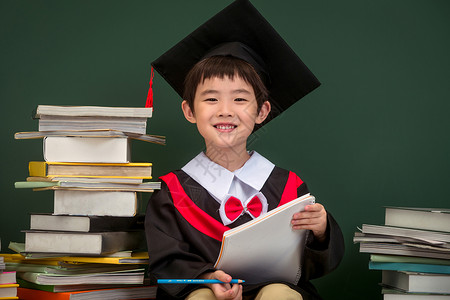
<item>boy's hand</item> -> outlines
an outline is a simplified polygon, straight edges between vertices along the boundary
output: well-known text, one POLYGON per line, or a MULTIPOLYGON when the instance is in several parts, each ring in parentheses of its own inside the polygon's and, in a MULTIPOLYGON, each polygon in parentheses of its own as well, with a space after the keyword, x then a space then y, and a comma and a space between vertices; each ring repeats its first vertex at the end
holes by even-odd
POLYGON ((306 206, 304 211, 294 214, 291 223, 293 229, 304 229, 311 230, 315 237, 315 239, 321 242, 325 241, 326 237, 327 219, 327 214, 322 204, 316 203, 315 204, 306 206))
MULTIPOLYGON (((242 284, 232 284, 227 283, 225 284, 206 284, 211 289, 218 300, 242 300, 242 284)), ((224 282, 230 282, 232 278, 231 276, 220 270, 216 270, 218 271, 203 274, 200 278, 203 279, 217 279, 224 282)))

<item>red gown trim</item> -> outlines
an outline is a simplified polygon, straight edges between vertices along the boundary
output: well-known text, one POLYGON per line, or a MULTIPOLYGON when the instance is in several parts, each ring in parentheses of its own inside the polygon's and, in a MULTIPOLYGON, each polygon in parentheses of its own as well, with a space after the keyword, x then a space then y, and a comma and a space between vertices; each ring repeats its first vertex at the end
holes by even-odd
POLYGON ((303 182, 296 174, 289 170, 289 174, 287 182, 281 198, 281 200, 278 206, 280 206, 289 202, 299 197, 297 191, 303 182))
POLYGON ((195 228, 201 232, 219 241, 222 241, 222 237, 224 232, 230 229, 229 227, 223 225, 223 224, 212 217, 199 208, 187 195, 180 183, 177 177, 174 173, 169 173, 161 177, 160 177, 167 185, 171 194, 175 207, 186 220, 195 228))

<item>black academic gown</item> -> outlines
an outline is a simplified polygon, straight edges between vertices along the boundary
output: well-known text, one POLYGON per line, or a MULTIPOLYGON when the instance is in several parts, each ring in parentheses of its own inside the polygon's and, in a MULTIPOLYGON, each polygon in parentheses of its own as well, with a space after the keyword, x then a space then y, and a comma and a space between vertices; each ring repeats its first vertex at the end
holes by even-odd
MULTIPOLYGON (((145 226, 149 257, 149 275, 153 284, 158 279, 185 278, 196 278, 203 273, 215 270, 213 266, 220 250, 221 240, 203 232, 201 228, 202 224, 197 226, 198 220, 187 220, 196 214, 187 215, 183 211, 188 206, 194 206, 198 211, 206 213, 214 219, 212 223, 221 223, 219 212, 220 204, 199 184, 183 171, 179 170, 168 174, 175 176, 181 187, 182 192, 170 190, 167 183, 163 180, 161 190, 154 192, 148 203, 145 222, 145 226), (187 195, 187 202, 174 202, 174 198, 179 198, 180 194, 187 195)), ((309 235, 304 254, 305 258, 302 267, 301 279, 297 285, 287 284, 302 294, 304 300, 315 299, 321 299, 316 290, 309 280, 323 276, 337 267, 344 254, 344 242, 340 227, 328 212, 327 240, 320 244, 314 241, 312 233, 309 235)), ((293 173, 283 169, 275 167, 261 190, 268 201, 268 211, 276 208, 280 203, 280 199, 287 196, 293 199, 309 192, 307 186, 293 173), (291 178, 293 174, 297 177, 295 190, 293 194, 291 178), (291 190, 287 191, 287 186, 290 181, 291 190)), ((159 286, 157 299, 182 299, 193 290, 201 286, 195 285, 168 284, 159 286)), ((270 282, 266 282, 256 285, 243 285, 244 294, 253 293, 270 282)), ((250 216, 245 214, 227 227, 233 228, 251 220, 250 216)), ((207 229, 214 226, 203 226, 207 229)))

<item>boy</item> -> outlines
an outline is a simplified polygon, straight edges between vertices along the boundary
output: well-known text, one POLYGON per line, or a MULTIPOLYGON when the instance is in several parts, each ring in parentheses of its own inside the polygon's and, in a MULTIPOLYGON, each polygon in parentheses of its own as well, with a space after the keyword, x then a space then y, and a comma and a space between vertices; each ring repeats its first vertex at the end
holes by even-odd
MULTIPOLYGON (((275 61, 259 55, 264 50, 260 40, 268 40, 272 47, 280 47, 280 38, 247 0, 238 0, 218 14, 152 64, 183 97, 182 108, 185 118, 196 125, 205 142, 206 150, 198 155, 181 169, 161 177, 163 184, 161 190, 154 193, 148 204, 146 219, 146 232, 150 261, 149 272, 152 279, 188 278, 217 279, 229 283, 231 276, 213 267, 220 249, 222 232, 247 222, 284 203, 292 200, 308 192, 306 184, 292 172, 277 167, 256 152, 247 152, 247 139, 254 130, 318 86, 317 80, 288 47, 282 44, 283 52, 275 61), (282 78, 272 68, 277 66, 280 60, 289 60, 289 65, 295 66, 293 79, 282 78), (230 209, 233 200, 238 203, 242 210, 230 209), (177 62, 172 58, 183 56, 182 63, 177 62), (288 87, 292 96, 286 95, 284 86, 288 87)), ((338 266, 343 254, 343 239, 338 225, 321 204, 317 203, 306 207, 305 211, 294 215, 291 222, 293 228, 311 230, 307 243, 300 281, 296 283, 273 281, 251 285, 229 284, 212 284, 207 286, 177 285, 161 285, 157 296, 162 299, 255 299, 321 299, 309 280, 324 275, 338 266)))

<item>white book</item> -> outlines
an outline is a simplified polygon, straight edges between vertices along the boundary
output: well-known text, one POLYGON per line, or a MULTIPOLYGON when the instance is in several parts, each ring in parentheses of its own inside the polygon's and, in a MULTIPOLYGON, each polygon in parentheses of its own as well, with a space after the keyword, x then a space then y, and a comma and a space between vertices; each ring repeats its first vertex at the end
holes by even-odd
POLYGON ((291 221, 293 214, 304 210, 305 205, 315 204, 315 197, 307 194, 270 211, 264 215, 224 233, 222 244, 218 259, 215 264, 215 268, 220 269, 229 274, 234 278, 245 280, 249 284, 273 280, 289 282, 295 284, 300 280, 302 260, 308 230, 292 230, 291 221))
POLYGON ((86 274, 72 274, 68 275, 31 272, 19 273, 20 278, 30 282, 42 285, 61 285, 96 284, 143 284, 145 270, 136 268, 136 270, 112 272, 101 272, 86 274))
POLYGON ((448 294, 441 294, 421 293, 402 293, 396 290, 391 290, 383 289, 383 300, 450 300, 450 295, 448 294))
POLYGON ((382 284, 402 290, 406 292, 425 293, 443 293, 450 294, 450 275, 446 274, 429 274, 419 273, 398 271, 386 270, 382 270, 382 284))
POLYGON ((102 138, 98 137, 58 137, 45 137, 43 140, 43 153, 45 161, 56 162, 81 162, 104 163, 127 163, 130 161, 131 153, 130 140, 125 137, 102 138))
POLYGON ((18 132, 14 136, 15 139, 33 139, 44 138, 50 136, 80 137, 128 137, 128 138, 142 141, 155 143, 163 145, 165 144, 165 137, 163 136, 142 134, 133 133, 107 129, 96 129, 94 130, 67 130, 45 131, 18 132))
POLYGON ((76 117, 54 116, 42 115, 39 120, 39 131, 79 131, 102 130, 106 129, 138 134, 142 135, 146 133, 147 119, 145 118, 128 118, 106 117, 76 117))
POLYGON ((136 192, 97 191, 67 190, 54 190, 54 215, 86 215, 109 216, 118 216, 127 217, 134 216, 137 211, 137 196, 136 192))
POLYGON ((10 271, 6 272, 0 272, 0 284, 15 284, 16 282, 16 271, 10 271))
POLYGON ((137 117, 152 118, 152 108, 138 107, 116 107, 94 106, 66 106, 44 105, 38 105, 34 117, 39 118, 43 115, 70 116, 100 116, 123 117, 137 117))
POLYGON ((68 255, 72 256, 77 255, 103 255, 120 251, 138 249, 143 245, 142 241, 145 240, 143 231, 123 231, 101 232, 94 233, 80 232, 39 231, 30 231, 25 231, 25 253, 40 253, 68 255))
POLYGON ((427 244, 441 244, 440 242, 450 243, 450 233, 435 231, 415 229, 400 227, 378 225, 364 224, 362 226, 362 233, 373 234, 391 236, 398 238, 399 242, 403 238, 412 238, 427 244))
POLYGON ((433 230, 437 231, 450 232, 450 209, 446 208, 424 208, 402 207, 385 207, 385 225, 394 226, 413 228, 427 230, 433 230))

